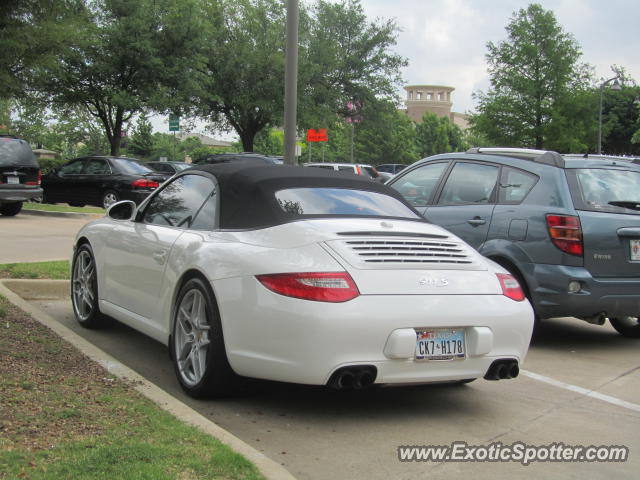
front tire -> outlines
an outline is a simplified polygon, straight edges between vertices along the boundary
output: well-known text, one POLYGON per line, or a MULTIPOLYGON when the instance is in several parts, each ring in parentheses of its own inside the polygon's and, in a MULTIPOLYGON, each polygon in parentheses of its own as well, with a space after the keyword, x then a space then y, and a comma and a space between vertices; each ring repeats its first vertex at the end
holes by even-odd
POLYGON ((86 328, 96 328, 103 325, 103 317, 99 309, 98 304, 97 273, 95 259, 91 248, 89 244, 83 244, 77 248, 73 258, 72 269, 71 294, 73 310, 76 319, 80 325, 86 328))
POLYGON ((609 320, 612 326, 621 334, 626 337, 633 338, 640 338, 640 322, 639 317, 620 317, 616 318, 610 318, 609 320))
POLYGON ((173 331, 170 344, 171 355, 177 377, 186 394, 196 398, 218 397, 230 395, 235 375, 229 364, 226 353, 221 323, 213 296, 205 282, 199 278, 192 278, 183 285, 178 296, 173 321, 173 331))
POLYGON ((0 204, 0 214, 4 216, 14 216, 18 214, 21 210, 24 202, 12 202, 10 203, 6 203, 0 204))

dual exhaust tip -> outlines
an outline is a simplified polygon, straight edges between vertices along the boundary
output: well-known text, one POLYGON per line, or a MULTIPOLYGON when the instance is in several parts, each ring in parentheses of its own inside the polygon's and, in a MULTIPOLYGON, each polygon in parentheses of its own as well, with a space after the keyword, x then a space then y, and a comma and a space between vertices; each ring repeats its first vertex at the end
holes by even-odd
POLYGON ((490 380, 496 380, 517 378, 519 372, 519 368, 517 360, 511 359, 500 359, 494 361, 490 366, 483 379, 490 380))
POLYGON ((337 390, 349 390, 353 389, 357 390, 367 388, 373 384, 377 375, 377 369, 373 366, 368 366, 356 366, 344 367, 339 369, 333 373, 328 383, 328 386, 337 390))

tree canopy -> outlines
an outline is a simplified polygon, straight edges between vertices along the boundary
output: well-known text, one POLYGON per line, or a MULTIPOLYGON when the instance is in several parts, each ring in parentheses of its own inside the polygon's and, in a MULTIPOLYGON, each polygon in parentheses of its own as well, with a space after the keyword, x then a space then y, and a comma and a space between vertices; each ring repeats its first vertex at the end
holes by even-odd
POLYGON ((563 31, 552 11, 543 9, 539 4, 532 4, 515 12, 506 28, 508 39, 496 44, 489 41, 487 59, 491 86, 487 92, 477 92, 478 113, 470 119, 475 129, 497 144, 513 146, 543 148, 548 147, 553 139, 563 138, 567 142, 568 137, 575 138, 584 132, 575 132, 570 98, 572 93, 587 88, 592 74, 588 66, 580 63, 581 49, 572 35, 563 31))

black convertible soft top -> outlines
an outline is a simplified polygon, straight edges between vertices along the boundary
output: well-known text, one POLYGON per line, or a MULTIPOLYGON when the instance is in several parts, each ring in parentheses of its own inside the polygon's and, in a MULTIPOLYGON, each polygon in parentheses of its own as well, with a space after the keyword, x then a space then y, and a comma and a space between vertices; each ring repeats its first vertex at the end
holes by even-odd
MULTIPOLYGON (((420 219, 419 215, 396 190, 366 178, 351 174, 316 168, 284 165, 266 165, 262 162, 244 161, 195 166, 185 172, 196 170, 207 172, 215 176, 219 185, 220 205, 220 229, 251 229, 282 224, 298 219, 311 217, 284 211, 279 204, 275 195, 279 190, 298 188, 335 188, 368 191, 393 197, 404 205, 420 219)), ((321 215, 321 217, 331 217, 331 215, 321 215)))

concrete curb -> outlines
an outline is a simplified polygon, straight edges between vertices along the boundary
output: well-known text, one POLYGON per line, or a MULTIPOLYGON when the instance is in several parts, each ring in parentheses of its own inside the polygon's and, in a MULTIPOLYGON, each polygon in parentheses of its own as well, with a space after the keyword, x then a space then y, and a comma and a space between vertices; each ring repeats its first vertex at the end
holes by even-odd
POLYGON ((22 214, 37 216, 62 217, 71 218, 82 219, 80 218, 95 219, 100 218, 104 216, 103 214, 93 213, 60 212, 52 211, 33 210, 25 209, 24 208, 19 212, 22 214))
POLYGON ((251 461, 268 480, 295 480, 294 476, 279 464, 175 398, 117 360, 58 322, 53 318, 33 305, 9 288, 10 286, 30 299, 66 298, 69 293, 69 280, 22 280, 2 279, 0 283, 0 294, 6 297, 10 302, 30 315, 39 322, 49 328, 84 354, 102 366, 110 373, 133 384, 135 389, 182 421, 194 426, 211 435, 251 461))

